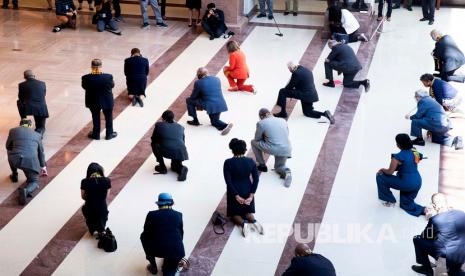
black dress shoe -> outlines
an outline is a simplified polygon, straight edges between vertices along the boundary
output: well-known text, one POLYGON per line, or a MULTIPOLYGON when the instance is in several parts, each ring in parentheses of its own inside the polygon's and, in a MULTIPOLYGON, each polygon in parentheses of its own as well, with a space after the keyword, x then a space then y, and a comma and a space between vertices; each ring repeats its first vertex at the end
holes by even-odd
POLYGON ((333 116, 329 110, 327 110, 324 112, 324 116, 330 121, 330 124, 334 124, 335 122, 335 120, 333 116))
POLYGON ((275 19, 274 18, 274 16, 272 15, 268 15, 268 19, 271 20, 275 19))
POLYGON ((140 97, 139 95, 136 99, 138 103, 140 106, 141 107, 145 106, 144 105, 144 104, 141 98, 140 97))
POLYGON ((433 276, 434 274, 433 270, 431 268, 427 269, 427 268, 421 265, 412 265, 412 270, 420 274, 426 275, 429 276, 433 276))
POLYGON ((455 150, 459 150, 463 149, 463 141, 461 136, 456 136, 453 141, 451 145, 455 147, 455 150))
POLYGON ((268 170, 266 165, 258 165, 257 167, 258 171, 263 172, 267 172, 268 170))
POLYGON ((92 130, 91 132, 89 132, 87 136, 88 136, 88 138, 96 140, 100 140, 100 137, 93 134, 92 130))
POLYGON ((188 121, 187 120, 187 124, 195 126, 199 126, 200 124, 198 120, 196 119, 188 121))
POLYGON ((417 138, 413 140, 412 139, 412 144, 415 145, 421 146, 425 146, 425 141, 421 138, 417 138))
POLYGON ((135 106, 137 102, 137 100, 135 96, 134 95, 131 102, 133 107, 134 106, 135 106))
POLYGON ((323 86, 331 87, 334 88, 335 86, 335 85, 334 81, 329 81, 325 83, 323 83, 323 86))
POLYGON ((368 79, 366 79, 363 84, 365 89, 365 92, 369 92, 370 88, 370 80, 368 79))
POLYGON ((117 132, 112 132, 111 134, 107 135, 106 135, 105 139, 108 140, 110 140, 116 137, 117 137, 117 132))
POLYGON ((27 193, 26 189, 22 188, 19 188, 19 196, 18 201, 20 205, 25 205, 26 203, 27 197, 27 193))
POLYGON ((294 11, 293 16, 297 16, 298 14, 299 13, 295 12, 294 11))
POLYGON ((151 274, 156 275, 158 272, 157 268, 153 266, 150 264, 148 266, 147 264, 147 269, 151 274))
POLYGON ((8 9, 8 5, 2 5, 2 9, 8 9))
POLYGON ((184 165, 181 169, 180 174, 178 176, 177 180, 180 181, 185 181, 187 176, 188 170, 189 169, 185 166, 184 165))
POLYGON ((418 21, 424 22, 422 21, 428 21, 428 19, 426 18, 422 18, 418 21))
POLYGON ((392 9, 399 9, 400 8, 400 4, 396 4, 392 6, 392 9))
POLYGON ((266 17, 266 14, 262 13, 261 12, 258 16, 257 14, 257 18, 261 18, 266 17))
POLYGON ((282 14, 285 16, 289 15, 289 11, 288 13, 287 11, 282 14))
POLYGON ((285 112, 279 112, 277 113, 272 114, 276 117, 281 118, 282 118, 286 119, 288 116, 289 115, 285 112))
POLYGON ((18 5, 14 5, 13 8, 14 10, 18 10, 19 8, 19 6, 18 5))
POLYGON ((156 165, 154 169, 156 169, 154 170, 160 174, 167 174, 167 168, 165 167, 166 166, 156 165))
POLYGON ((433 25, 434 24, 434 20, 430 20, 428 23, 428 25, 433 25))
POLYGON ((410 6, 409 5, 406 9, 409 11, 413 11, 412 7, 410 6))
POLYGON ((10 180, 14 183, 18 182, 18 175, 17 173, 13 173, 9 176, 10 178, 10 180))

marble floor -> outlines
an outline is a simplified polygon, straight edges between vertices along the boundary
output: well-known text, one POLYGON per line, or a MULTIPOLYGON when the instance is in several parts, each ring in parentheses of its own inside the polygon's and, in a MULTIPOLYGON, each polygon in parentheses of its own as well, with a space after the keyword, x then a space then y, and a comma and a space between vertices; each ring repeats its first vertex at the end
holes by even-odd
MULTIPOLYGON (((245 53, 251 70, 249 82, 259 91, 256 95, 226 92, 228 85, 221 69, 227 62, 226 39, 209 40, 207 36, 187 29, 184 22, 168 21, 169 27, 140 30, 138 19, 126 19, 122 37, 94 31, 84 16, 77 31, 49 32, 55 18, 50 12, 0 10, 0 118, 0 144, 4 144, 9 130, 18 123, 16 106, 17 86, 25 69, 33 69, 38 78, 47 83, 47 101, 50 113, 44 143, 50 176, 41 179, 41 188, 26 206, 18 206, 15 192, 19 185, 10 182, 5 148, 0 150, 0 275, 146 275, 144 254, 139 239, 146 213, 155 208, 154 201, 159 192, 170 192, 184 218, 184 243, 191 268, 180 275, 239 275, 236 266, 249 267, 239 273, 246 276, 280 275, 289 264, 298 235, 333 262, 338 275, 417 275, 409 269, 415 258, 411 238, 422 230, 426 223, 425 219, 410 216, 398 208, 385 208, 377 200, 375 174, 380 167, 387 166, 389 154, 395 151, 394 135, 409 131, 409 122, 402 117, 414 106, 413 92, 420 87, 419 75, 431 71, 433 64, 429 54, 435 45, 428 35, 432 27, 418 22, 422 11, 417 8, 412 12, 396 9, 391 19, 369 43, 351 43, 364 68, 357 77, 369 77, 373 86, 368 94, 362 90, 324 87, 324 60, 330 51, 322 34, 323 16, 305 13, 294 18, 276 14, 284 37, 275 36, 276 29, 264 20, 254 19, 242 34, 234 36, 245 53), (272 172, 261 174, 256 199, 256 215, 266 228, 264 237, 253 233, 246 239, 228 222, 225 235, 215 235, 211 229, 210 218, 214 210, 225 211, 225 188, 222 172, 222 161, 231 156, 227 144, 233 136, 249 141, 253 138, 259 107, 273 108, 279 90, 291 77, 285 65, 289 61, 295 61, 312 69, 320 100, 314 105, 317 110, 329 110, 335 115, 336 125, 329 125, 326 119, 304 118, 299 102, 288 101, 290 138, 293 145, 293 157, 287 162, 293 173, 293 183, 289 189, 284 188, 281 179, 272 172), (100 163, 113 181, 109 199, 109 224, 118 241, 118 251, 109 254, 97 249, 95 240, 87 234, 80 208, 83 202, 79 193, 79 185, 88 164, 93 161, 100 163), (96 57, 103 59, 104 71, 114 75, 116 85, 114 91, 116 101, 114 127, 120 136, 110 141, 90 141, 85 136, 90 127, 90 113, 85 109, 80 76, 89 71, 90 60, 96 57), (167 108, 174 110, 176 118, 186 129, 186 144, 190 155, 188 180, 177 183, 175 174, 153 175, 155 160, 151 153, 150 140, 153 125, 167 108), (204 124, 197 128, 188 126, 185 99, 192 91, 196 68, 206 65, 210 72, 220 77, 229 111, 222 114, 223 121, 235 123, 232 130, 225 138, 209 125, 207 115, 201 112, 198 117, 204 124), (151 64, 145 108, 131 107, 126 97, 123 62, 132 47, 140 48, 151 64)), ((416 201, 426 205, 431 195, 439 190, 446 193, 454 207, 465 210, 465 160, 463 151, 454 151, 428 142, 418 149, 429 157, 419 165, 424 183, 416 201)), ((434 27, 453 36, 459 46, 465 50, 465 37, 459 25, 465 14, 465 9, 443 8, 438 12, 434 27)), ((465 118, 453 118, 455 134, 465 136, 465 118)), ((364 29, 372 30, 378 24, 368 18, 363 21, 364 29)), ((464 95, 465 85, 452 83, 464 95)), ((268 166, 272 167, 273 158, 268 158, 268 166)))

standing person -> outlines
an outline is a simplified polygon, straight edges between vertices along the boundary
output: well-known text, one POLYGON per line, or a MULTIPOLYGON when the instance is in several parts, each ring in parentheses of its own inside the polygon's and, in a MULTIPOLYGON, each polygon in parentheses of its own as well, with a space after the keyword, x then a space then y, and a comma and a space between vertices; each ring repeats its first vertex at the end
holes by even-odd
POLYGON ((436 30, 432 30, 430 34, 433 40, 436 41, 434 51, 433 49, 432 55, 435 61, 435 70, 439 71, 439 76, 442 80, 447 81, 452 81, 464 83, 465 81, 465 75, 455 75, 455 71, 465 64, 465 56, 450 35, 444 35, 436 30))
POLYGON ((227 27, 225 21, 224 12, 216 7, 214 3, 210 3, 207 5, 207 9, 202 19, 201 23, 202 27, 209 35, 211 40, 218 38, 224 35, 224 38, 227 38, 235 34, 230 30, 226 36, 227 27))
POLYGON ((353 14, 348 9, 342 9, 338 6, 334 5, 328 8, 328 15, 329 27, 331 34, 332 39, 340 42, 344 39, 343 43, 350 43, 360 41, 366 42, 369 40, 364 33, 359 32, 360 27, 359 23, 353 14))
POLYGON ((158 2, 160 7, 161 13, 163 20, 166 20, 167 19, 166 14, 166 0, 159 0, 158 2))
POLYGON ((259 111, 259 116, 260 120, 257 124, 254 138, 251 142, 252 149, 256 158, 255 158, 258 164, 258 170, 262 172, 267 172, 268 170, 264 159, 263 152, 274 156, 275 160, 274 167, 275 171, 284 181, 284 187, 290 187, 292 180, 291 170, 285 166, 288 158, 291 158, 291 153, 292 149, 289 138, 289 129, 286 120, 273 116, 269 110, 265 108, 261 108, 259 111))
POLYGON ((422 10, 423 17, 418 21, 428 21, 429 26, 434 24, 435 8, 435 0, 421 0, 422 10))
POLYGON ((400 191, 400 207, 409 214, 417 217, 425 214, 425 207, 417 204, 414 201, 422 185, 422 178, 418 171, 418 165, 424 156, 415 149, 412 142, 407 134, 398 134, 395 138, 397 146, 401 151, 396 154, 392 154, 389 168, 382 168, 377 172, 376 179, 378 190, 378 197, 384 206, 389 207, 395 206, 396 200, 390 189, 395 189, 400 191), (396 175, 393 174, 397 171, 396 175))
POLYGON ((236 41, 232 40, 227 42, 226 47, 229 54, 229 66, 224 67, 223 71, 228 80, 230 86, 227 90, 231 92, 236 91, 243 91, 250 92, 255 94, 256 92, 254 89, 253 85, 244 85, 245 81, 249 78, 249 70, 246 62, 246 58, 244 53, 240 49, 239 45, 236 41))
POLYGON ((359 88, 359 86, 363 85, 365 89, 365 92, 368 92, 370 87, 370 83, 368 79, 361 81, 355 81, 354 79, 357 74, 362 68, 360 63, 352 48, 346 44, 338 43, 334 41, 330 40, 328 43, 329 48, 331 49, 331 52, 326 59, 324 64, 325 68, 325 74, 328 81, 322 84, 328 87, 335 87, 333 79, 333 70, 343 73, 343 83, 344 87, 351 88, 359 88))
POLYGON ((31 195, 39 186, 39 175, 47 175, 47 172, 43 147, 42 142, 41 135, 31 129, 32 124, 31 120, 25 119, 21 119, 19 127, 10 129, 6 143, 6 148, 8 157, 8 161, 12 172, 10 176, 11 181, 15 183, 18 182, 18 169, 23 171, 27 179, 25 188, 19 188, 19 204, 24 205, 26 204, 27 197, 33 196, 31 195))
POLYGON ((384 2, 386 2, 387 6, 386 20, 389 21, 391 21, 392 7, 392 0, 379 0, 378 7, 378 14, 377 21, 381 21, 383 18, 383 14, 384 2))
POLYGON ((290 80, 285 88, 280 89, 276 105, 277 105, 281 108, 280 112, 273 115, 276 117, 287 118, 288 116, 286 109, 286 99, 288 98, 301 99, 302 109, 305 116, 318 119, 323 116, 327 118, 331 124, 335 123, 334 117, 329 110, 322 112, 314 110, 313 103, 319 101, 318 94, 315 87, 313 75, 311 71, 300 65, 296 65, 290 61, 287 66, 292 75, 290 80))
POLYGON ((192 27, 193 23, 192 21, 194 12, 194 10, 196 10, 197 18, 195 23, 196 25, 200 24, 200 14, 201 4, 201 0, 186 0, 186 7, 188 8, 189 12, 189 22, 188 26, 191 27, 192 27))
POLYGON ((245 156, 247 149, 245 141, 234 138, 230 141, 229 146, 234 156, 224 161, 223 172, 227 188, 227 216, 231 218, 234 224, 241 228, 242 235, 246 238, 250 230, 249 225, 254 228, 259 234, 263 235, 263 227, 256 221, 254 216, 255 210, 255 194, 258 186, 259 178, 258 171, 254 160, 245 156))
POLYGON ((429 219, 427 225, 421 235, 415 236, 413 239, 414 249, 415 247, 416 262, 421 265, 413 265, 411 269, 418 273, 431 276, 434 274, 428 255, 436 259, 442 257, 446 259, 446 263, 448 275, 463 275, 464 271, 461 268, 465 262, 465 212, 458 210, 454 210, 448 206, 447 200, 444 194, 437 193, 432 196, 432 205, 436 214, 429 219))
POLYGON ((221 113, 227 111, 228 109, 222 93, 220 79, 214 76, 209 76, 207 68, 202 67, 197 70, 197 81, 195 81, 194 88, 191 96, 186 99, 187 108, 189 117, 190 115, 194 119, 186 122, 190 125, 199 126, 200 124, 196 111, 198 109, 205 110, 209 115, 212 126, 221 131, 221 135, 227 135, 233 126, 233 123, 228 124, 220 120, 221 113))
POLYGON ((170 110, 166 110, 162 115, 162 122, 156 122, 153 133, 151 137, 151 143, 152 151, 154 154, 158 163, 155 167, 155 171, 161 174, 167 174, 167 169, 163 158, 171 159, 171 169, 178 174, 178 181, 185 181, 188 172, 188 168, 182 164, 183 161, 188 160, 188 155, 185 143, 184 127, 174 121, 174 113, 170 110))
MULTIPOLYGON (((18 0, 12 0, 13 8, 14 9, 16 10, 19 9, 18 0)), ((4 9, 8 9, 9 1, 10 0, 3 0, 3 3, 2 8, 4 9)))
POLYGON ((106 200, 111 188, 111 180, 105 176, 103 167, 97 163, 90 163, 87 169, 86 178, 81 180, 81 197, 85 202, 82 208, 82 212, 84 217, 90 234, 92 235, 96 232, 100 234, 105 230, 106 223, 108 219, 108 213, 109 213, 106 200))
POLYGON ((51 31, 56 32, 60 32, 62 29, 67 28, 76 29, 77 12, 73 0, 56 0, 55 3, 55 9, 56 17, 60 23, 59 25, 54 26, 53 30, 51 31))
MULTIPOLYGON (((299 0, 292 0, 293 6, 293 16, 297 16, 298 14, 298 8, 299 0)), ((283 14, 286 16, 287 15, 290 13, 291 0, 285 0, 285 10, 283 14)))
POLYGON ((128 93, 129 97, 132 98, 132 105, 135 106, 137 102, 143 108, 143 102, 141 96, 147 97, 146 96, 145 92, 147 84, 147 78, 149 71, 149 63, 148 59, 142 56, 138 48, 133 48, 131 51, 131 57, 125 59, 124 66, 124 72, 126 77, 126 81, 128 93))
POLYGON ((96 10, 95 18, 96 20, 97 30, 98 32, 102 32, 106 30, 116 34, 121 35, 121 30, 120 30, 116 21, 113 17, 112 14, 112 8, 111 10, 113 0, 95 0, 96 10))
POLYGON ((53 9, 52 0, 47 0, 48 8, 46 8, 50 11, 53 9))
POLYGON ((267 17, 266 13, 265 8, 266 6, 268 13, 268 19, 270 20, 274 19, 273 12, 273 0, 259 0, 259 16, 258 14, 257 18, 267 17))
MULTIPOLYGON (((88 9, 91 11, 95 10, 94 9, 93 4, 93 0, 87 0, 88 5, 88 9)), ((78 8, 77 8, 79 11, 82 10, 83 7, 82 4, 84 0, 78 0, 78 8)))
POLYGON ((445 111, 449 111, 454 112, 459 111, 458 109, 462 101, 462 99, 455 88, 447 82, 435 77, 431 74, 423 74, 420 78, 420 80, 424 86, 429 88, 429 93, 431 97, 435 99, 438 103, 442 105, 445 111))
POLYGON ((319 254, 313 253, 311 249, 305 244, 298 244, 295 249, 295 256, 292 260, 290 265, 286 271, 281 275, 284 276, 336 276, 336 272, 334 267, 330 260, 319 254))
POLYGON ((93 125, 93 130, 87 135, 91 139, 100 140, 100 112, 103 111, 106 124, 106 134, 105 139, 109 140, 117 137, 117 132, 113 132, 113 120, 112 115, 114 103, 112 89, 114 86, 113 75, 101 72, 102 62, 100 59, 94 59, 91 63, 91 73, 83 76, 82 79, 82 87, 85 91, 85 106, 90 109, 92 115, 93 125))
POLYGON ((140 0, 141 13, 143 18, 143 23, 141 27, 142 29, 146 29, 150 26, 149 21, 149 19, 147 11, 147 7, 149 3, 152 8, 156 21, 156 25, 160 27, 168 27, 168 26, 163 19, 159 8, 158 1, 159 0, 140 0))
POLYGON ((25 81, 19 84, 18 101, 18 109, 22 119, 26 118, 26 116, 30 115, 34 116, 35 127, 35 131, 42 135, 45 133, 45 124, 46 120, 49 116, 48 110, 45 97, 46 95, 46 87, 45 83, 36 79, 35 76, 31 70, 27 70, 23 73, 25 81))
POLYGON ((173 276, 177 273, 178 264, 185 255, 183 240, 184 235, 182 213, 172 209, 174 201, 171 195, 167 193, 160 193, 156 203, 159 209, 149 212, 146 217, 143 231, 140 237, 146 258, 149 262, 147 269, 151 274, 156 275, 158 271, 157 265, 155 259, 156 257, 164 259, 163 263, 162 270, 164 276, 173 276))
POLYGON ((114 20, 118 22, 122 21, 123 19, 121 15, 121 11, 120 0, 113 0, 112 3, 112 4, 114 11, 114 20))

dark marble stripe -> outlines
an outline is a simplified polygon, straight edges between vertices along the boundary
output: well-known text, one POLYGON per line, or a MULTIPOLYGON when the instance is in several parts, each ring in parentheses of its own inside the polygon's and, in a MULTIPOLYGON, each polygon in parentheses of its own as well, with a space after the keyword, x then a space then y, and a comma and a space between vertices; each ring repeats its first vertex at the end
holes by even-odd
MULTIPOLYGON (((334 114, 336 124, 331 126, 326 135, 306 188, 304 195, 299 207, 293 223, 294 227, 299 225, 301 233, 308 233, 308 224, 321 223, 322 221, 340 163, 360 98, 360 93, 358 89, 352 89, 344 88, 334 114)), ((369 68, 380 36, 376 35, 372 41, 360 45, 357 55, 363 67, 363 71, 359 73, 358 78, 367 74, 369 68)), ((294 236, 289 236, 286 243, 277 268, 274 275, 281 275, 289 265, 291 260, 294 256, 294 249, 298 242, 294 238, 294 236)), ((314 247, 314 239, 309 246, 314 247)))
MULTIPOLYGON (((225 235, 216 235, 213 231, 211 221, 206 226, 199 240, 195 246, 189 258, 189 260, 192 268, 183 274, 195 276, 204 275, 210 275, 212 272, 233 230, 234 226, 231 222, 225 225, 225 235)), ((326 39, 322 39, 321 32, 317 31, 315 35, 304 53, 299 63, 309 68, 313 69, 326 43, 326 39)), ((226 193, 223 197, 216 210, 223 214, 226 214, 226 193)), ((288 114, 291 114, 297 101, 292 99, 288 100, 287 109, 288 114)), ((250 149, 246 156, 254 158, 253 153, 250 149)), ((272 112, 278 112, 276 106, 272 112)))
MULTIPOLYGON (((51 275, 76 245, 86 232, 87 230, 84 219, 79 209, 74 214, 20 275, 51 275)), ((152 153, 151 146, 151 135, 153 131, 153 126, 145 134, 111 173, 109 176, 112 181, 112 187, 110 195, 107 197, 110 204, 124 187, 152 153)), ((175 114, 175 120, 178 120, 187 112, 185 100, 191 93, 195 79, 189 85, 169 107, 175 114)), ((214 75, 220 72, 228 59, 228 52, 221 48, 213 58, 206 66, 210 73, 214 75)), ((236 41, 241 42, 249 35, 254 27, 247 27, 243 34, 234 37, 236 41)))
MULTIPOLYGON (((47 161, 47 165, 49 176, 41 179, 40 188, 35 193, 39 193, 45 187, 91 142, 87 137, 88 132, 92 130, 92 123, 91 121, 84 127, 78 133, 47 161)), ((153 82, 178 56, 197 38, 199 34, 195 32, 187 32, 153 63, 150 68, 150 72, 148 78, 148 83, 153 82)), ((17 204, 17 193, 11 193, 0 205, 0 231, 17 214, 25 207, 17 204)), ((115 100, 115 104, 113 114, 115 119, 125 108, 129 106, 130 102, 127 97, 127 90, 124 90, 115 100)), ((104 125, 103 120, 101 125, 104 125)), ((89 118, 91 117, 89 113, 89 118)))

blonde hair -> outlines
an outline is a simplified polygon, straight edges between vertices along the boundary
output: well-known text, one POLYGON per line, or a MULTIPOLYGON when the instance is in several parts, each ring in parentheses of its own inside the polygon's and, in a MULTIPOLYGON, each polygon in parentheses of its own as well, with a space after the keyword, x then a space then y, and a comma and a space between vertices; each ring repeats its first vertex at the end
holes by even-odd
POLYGON ((232 40, 228 42, 227 41, 226 47, 228 52, 231 53, 236 51, 240 49, 239 45, 236 41, 232 40))

